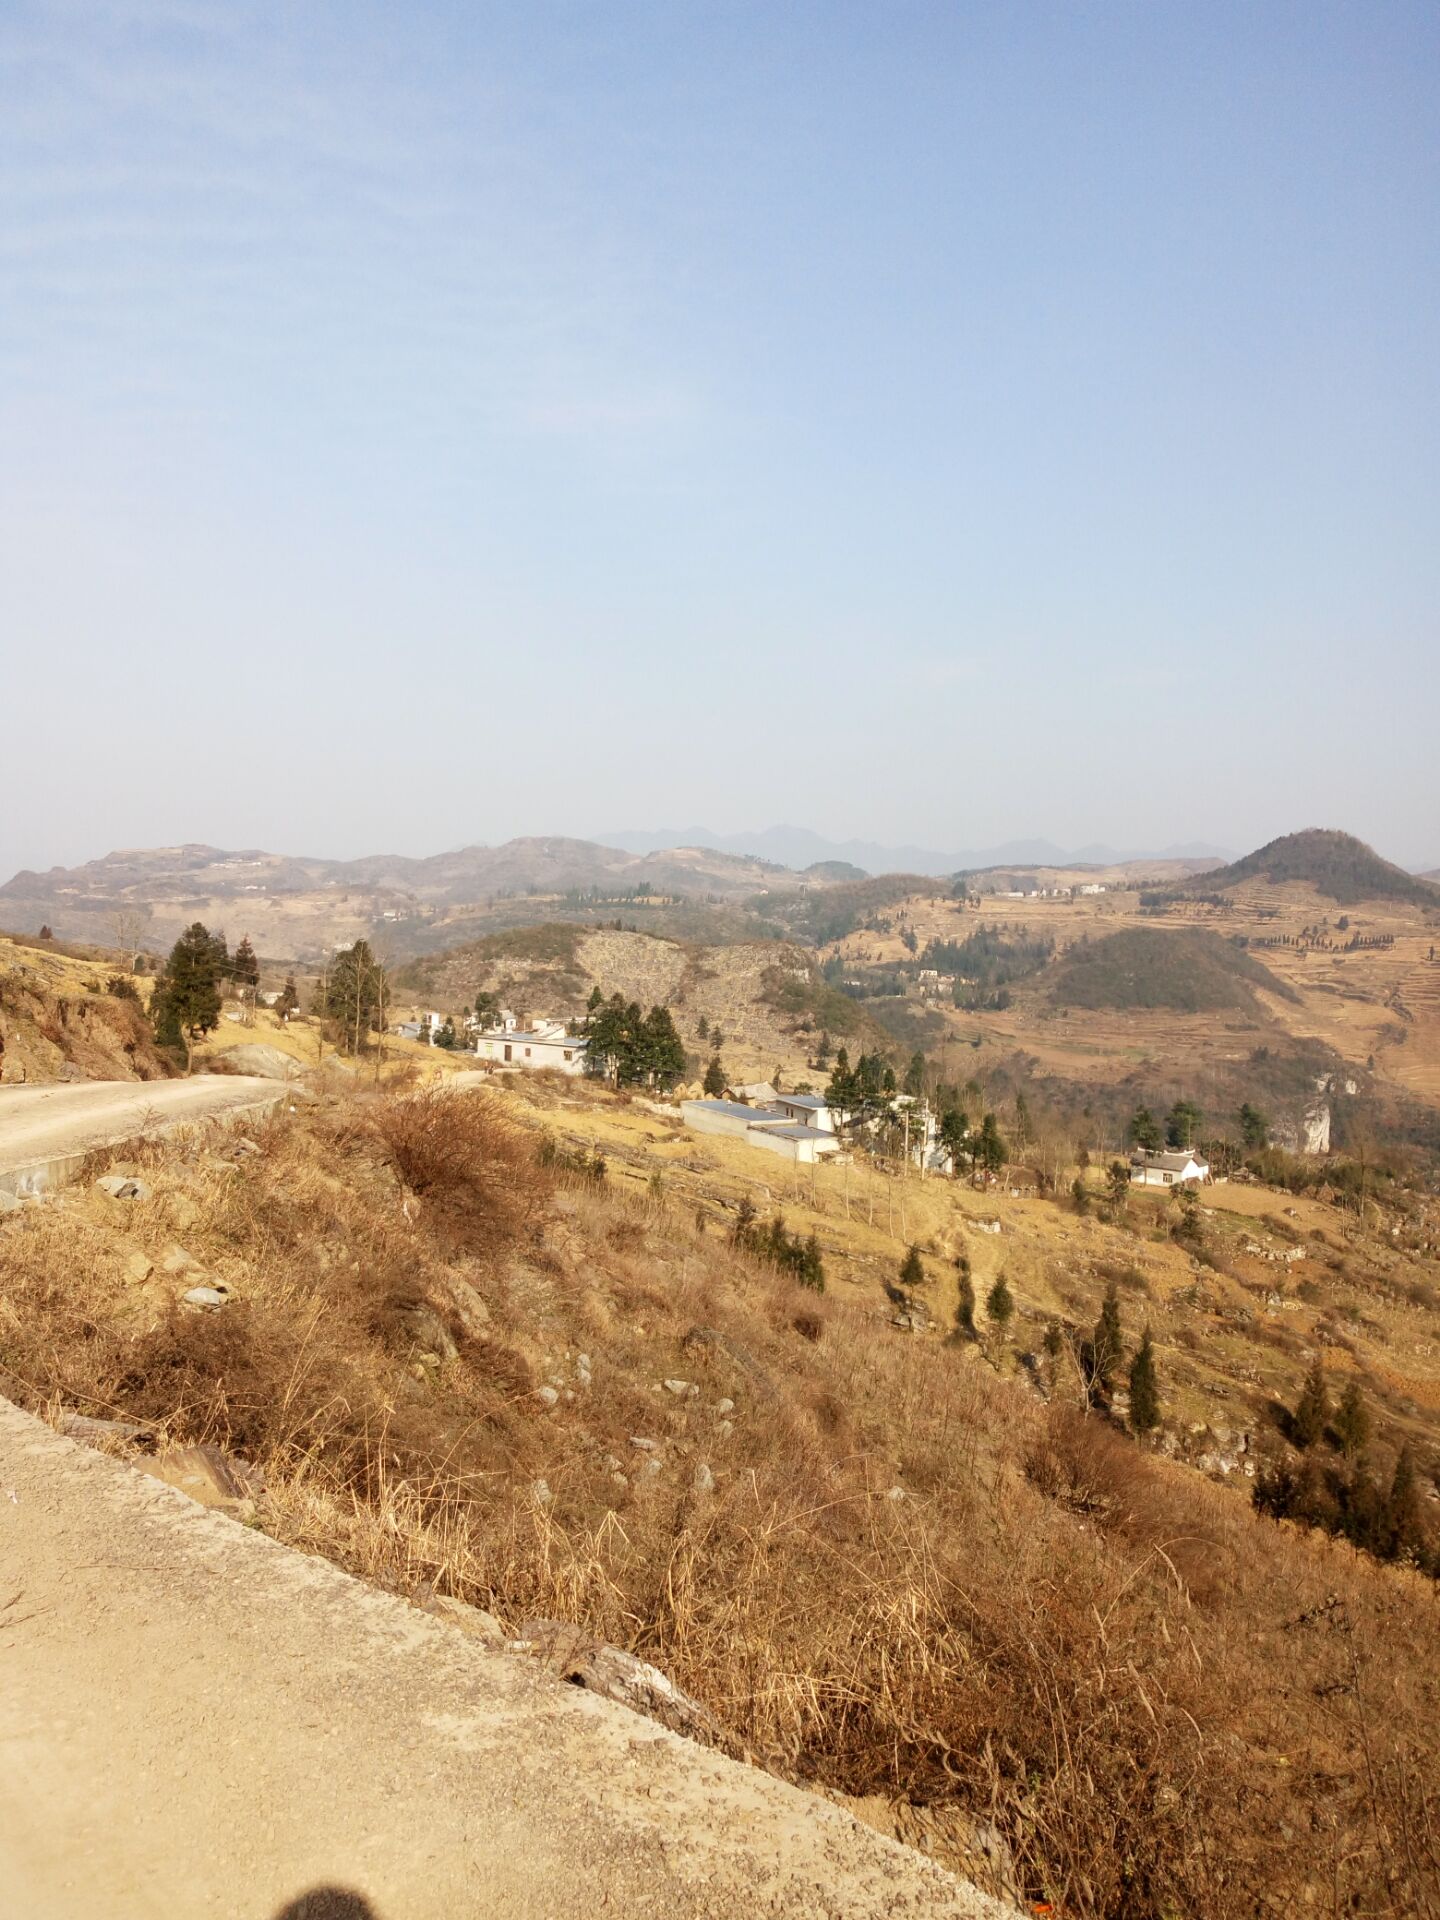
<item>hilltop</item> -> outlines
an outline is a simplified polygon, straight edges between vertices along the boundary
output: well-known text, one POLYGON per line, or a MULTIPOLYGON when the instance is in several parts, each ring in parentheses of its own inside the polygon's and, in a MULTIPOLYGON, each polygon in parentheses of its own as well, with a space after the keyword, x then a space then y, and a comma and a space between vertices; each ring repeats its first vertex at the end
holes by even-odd
POLYGON ((1254 959, 1214 932, 1133 928, 1073 944, 1051 972, 1050 992, 1057 1005, 1089 1009, 1163 1009, 1185 1013, 1255 1010, 1257 986, 1293 1002, 1298 996, 1254 959))
POLYGON ((1393 901, 1440 908, 1440 888, 1383 859, 1357 837, 1338 830, 1309 829, 1279 837, 1237 861, 1171 887, 1172 893, 1223 893, 1257 879, 1275 886, 1303 884, 1346 907, 1364 901, 1393 901))

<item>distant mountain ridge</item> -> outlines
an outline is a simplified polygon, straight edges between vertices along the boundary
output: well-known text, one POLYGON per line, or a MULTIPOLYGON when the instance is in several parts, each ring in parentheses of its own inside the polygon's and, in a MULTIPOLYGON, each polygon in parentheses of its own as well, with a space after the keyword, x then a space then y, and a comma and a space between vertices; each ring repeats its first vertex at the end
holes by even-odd
POLYGON ((1111 866, 1138 859, 1212 858, 1224 861, 1233 858, 1232 850, 1197 841, 1156 850, 1118 849, 1100 843, 1068 851, 1047 838, 1017 839, 993 847, 947 852, 915 845, 891 846, 861 839, 833 840, 807 828, 781 825, 761 830, 720 836, 704 826, 679 829, 628 829, 599 836, 604 843, 639 855, 676 847, 707 848, 740 856, 759 857, 799 871, 840 861, 875 876, 905 871, 931 877, 996 866, 1111 866))

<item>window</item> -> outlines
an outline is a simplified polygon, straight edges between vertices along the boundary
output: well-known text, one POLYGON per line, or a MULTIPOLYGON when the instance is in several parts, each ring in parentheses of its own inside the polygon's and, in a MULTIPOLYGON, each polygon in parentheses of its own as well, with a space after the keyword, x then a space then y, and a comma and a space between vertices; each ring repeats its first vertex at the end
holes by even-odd
POLYGON ((513 1055, 513 1046, 509 1043, 505 1043, 503 1051, 503 1057, 505 1062, 511 1062, 513 1055))
POLYGON ((531 1056, 531 1048, 527 1046, 524 1051, 525 1058, 529 1059, 531 1056))
POLYGON ((566 1063, 570 1063, 573 1058, 573 1052, 570 1048, 563 1050, 563 1058, 566 1063))

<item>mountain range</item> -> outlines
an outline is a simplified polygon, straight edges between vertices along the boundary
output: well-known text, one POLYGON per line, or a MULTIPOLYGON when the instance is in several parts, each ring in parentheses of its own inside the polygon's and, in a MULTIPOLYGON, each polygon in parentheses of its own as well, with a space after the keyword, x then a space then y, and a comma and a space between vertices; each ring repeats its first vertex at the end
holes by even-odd
POLYGON ((619 830, 596 836, 603 844, 642 856, 679 847, 702 848, 743 857, 758 858, 800 871, 821 863, 841 861, 873 875, 906 872, 933 877, 994 866, 1110 866, 1137 859, 1233 859, 1233 851, 1202 840, 1158 849, 1117 848, 1100 843, 1068 850, 1044 838, 1016 839, 995 846, 947 852, 915 845, 887 845, 862 839, 834 840, 807 828, 779 824, 763 830, 722 835, 703 827, 619 830))

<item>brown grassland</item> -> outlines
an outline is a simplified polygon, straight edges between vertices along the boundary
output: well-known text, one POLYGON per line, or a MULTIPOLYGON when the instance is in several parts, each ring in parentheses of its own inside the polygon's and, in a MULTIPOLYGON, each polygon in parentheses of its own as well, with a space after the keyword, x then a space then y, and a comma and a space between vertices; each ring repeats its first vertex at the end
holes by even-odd
MULTIPOLYGON (((242 1155, 201 1138, 128 1150, 152 1193, 118 1202, 87 1186, 0 1220, 0 1390, 34 1408, 145 1421, 159 1438, 215 1441, 264 1469, 257 1525, 405 1593, 446 1592, 493 1609, 510 1628, 536 1615, 577 1621, 656 1662, 714 1713, 727 1744, 786 1774, 853 1795, 880 1793, 994 1822, 1013 1851, 1025 1894, 1067 1915, 1440 1914, 1435 1588, 1419 1576, 1254 1516, 1244 1495, 1139 1447, 1055 1388, 1047 1401, 1005 1357, 945 1339, 951 1253, 1013 1268, 1024 1332, 1074 1289, 1073 1312, 1090 1312, 1106 1262, 1126 1250, 1157 1318, 1197 1275, 1157 1221, 1047 1235, 1051 1203, 971 1195, 946 1182, 907 1183, 897 1234, 895 1184, 829 1167, 810 1189, 725 1143, 685 1141, 659 1116, 581 1089, 532 1086, 520 1093, 354 1091, 273 1120, 242 1155), (794 1224, 821 1233, 832 1283, 818 1296, 733 1248, 724 1229, 737 1196, 766 1181, 794 1224), (939 1332, 900 1334, 876 1282, 908 1237, 929 1246, 939 1332), (223 1312, 196 1315, 177 1299, 200 1270, 230 1287, 223 1312), (569 1143, 606 1148, 609 1178, 567 1170, 569 1143), (163 1264, 177 1242, 197 1264, 178 1279, 163 1264)), ((1262 1220, 1260 1195, 1236 1232, 1285 1239, 1307 1223, 1262 1220)), ((1243 1265, 1213 1283, 1249 1300, 1243 1265)))

